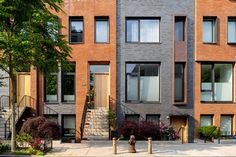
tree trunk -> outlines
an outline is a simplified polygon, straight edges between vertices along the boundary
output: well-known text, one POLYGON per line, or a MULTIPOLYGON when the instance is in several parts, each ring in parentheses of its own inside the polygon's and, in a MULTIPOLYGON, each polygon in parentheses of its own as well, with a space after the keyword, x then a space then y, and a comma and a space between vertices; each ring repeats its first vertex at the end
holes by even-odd
POLYGON ((11 90, 11 102, 12 112, 11 127, 12 128, 11 131, 11 151, 14 152, 15 152, 16 148, 16 140, 15 142, 16 134, 16 123, 15 125, 16 119, 16 110, 15 112, 16 108, 15 104, 16 96, 16 79, 15 75, 11 75, 10 77, 12 89, 11 90))

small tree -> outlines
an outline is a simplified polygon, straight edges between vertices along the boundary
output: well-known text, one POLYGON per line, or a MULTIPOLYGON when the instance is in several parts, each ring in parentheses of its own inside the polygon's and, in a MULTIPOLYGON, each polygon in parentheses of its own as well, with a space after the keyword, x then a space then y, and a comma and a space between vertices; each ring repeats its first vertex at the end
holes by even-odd
POLYGON ((62 4, 63 0, 0 0, 0 68, 6 72, 7 72, 10 78, 10 82, 12 87, 11 93, 12 121, 12 136, 11 141, 12 151, 15 151, 15 137, 16 133, 15 128, 15 102, 14 102, 16 95, 16 75, 17 71, 23 71, 21 70, 34 66, 39 72, 43 72, 45 68, 49 72, 57 70, 59 63, 66 63, 70 55, 71 48, 68 45, 63 35, 59 34, 58 32, 62 27, 59 21, 59 17, 51 12, 57 12, 61 11, 60 5, 62 4))

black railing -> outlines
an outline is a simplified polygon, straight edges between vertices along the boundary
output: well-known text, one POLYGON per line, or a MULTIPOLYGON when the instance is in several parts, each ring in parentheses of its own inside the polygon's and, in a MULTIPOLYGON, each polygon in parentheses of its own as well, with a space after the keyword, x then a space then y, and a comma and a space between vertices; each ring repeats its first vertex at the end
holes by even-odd
POLYGON ((6 108, 9 109, 10 109, 10 96, 6 95, 2 95, 1 97, 0 95, 0 111, 4 111, 6 108))
MULTIPOLYGON (((80 131, 80 135, 81 139, 83 138, 84 126, 85 126, 86 118, 87 111, 89 108, 90 110, 92 106, 91 105, 91 98, 90 94, 87 94, 86 96, 86 100, 85 100, 83 112, 82 117, 80 131)), ((79 133, 78 131, 77 131, 76 129, 77 133, 79 133)))
MULTIPOLYGON (((16 104, 15 112, 16 116, 15 117, 15 123, 17 123, 20 118, 22 113, 24 112, 26 106, 27 107, 34 108, 35 110, 36 104, 36 100, 30 96, 24 95, 17 105, 16 104)), ((4 127, 5 127, 4 131, 4 135, 5 139, 7 139, 11 131, 11 125, 12 113, 11 113, 5 122, 4 127)))
POLYGON ((130 114, 139 115, 139 120, 143 121, 147 121, 146 120, 143 116, 131 109, 125 105, 121 103, 120 104, 121 109, 124 114, 130 114))
POLYGON ((44 103, 44 111, 43 109, 44 114, 45 114, 48 115, 46 114, 51 115, 58 115, 59 113, 55 110, 50 107, 44 103))

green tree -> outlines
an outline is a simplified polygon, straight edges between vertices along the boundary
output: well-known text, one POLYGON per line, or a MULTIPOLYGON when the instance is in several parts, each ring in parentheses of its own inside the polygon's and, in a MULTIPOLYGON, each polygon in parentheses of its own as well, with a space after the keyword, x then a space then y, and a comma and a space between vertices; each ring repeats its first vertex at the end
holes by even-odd
MULTIPOLYGON (((30 67, 35 67, 39 72, 43 72, 45 68, 47 73, 51 72, 57 70, 59 64, 63 62, 67 63, 70 56, 71 49, 66 41, 64 36, 58 33, 62 26, 59 21, 59 17, 53 13, 62 11, 61 7, 60 7, 64 0, 0 0, 0 68, 8 73, 12 85, 11 96, 11 106, 13 111, 15 110, 15 102, 14 102, 16 95, 16 75, 17 71, 21 71, 30 67)), ((15 113, 16 112, 12 112, 12 125, 11 150, 15 152, 15 113)))

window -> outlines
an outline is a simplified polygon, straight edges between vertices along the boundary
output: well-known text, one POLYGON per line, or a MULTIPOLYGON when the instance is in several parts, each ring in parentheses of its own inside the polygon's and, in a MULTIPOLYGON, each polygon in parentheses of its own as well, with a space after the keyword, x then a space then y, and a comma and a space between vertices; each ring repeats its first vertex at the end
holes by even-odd
POLYGON ((156 18, 157 19, 149 18, 140 19, 136 18, 127 18, 126 23, 126 41, 129 42, 136 42, 151 43, 155 43, 160 42, 159 36, 160 36, 159 32, 160 24, 160 19, 156 18))
POLYGON ((205 126, 212 126, 213 124, 213 116, 211 115, 201 115, 200 118, 200 127, 205 126))
POLYGON ((220 128, 221 134, 226 136, 227 135, 232 135, 233 125, 232 127, 233 123, 233 116, 229 115, 222 115, 221 117, 220 128))
POLYGON ((63 137, 73 137, 75 136, 76 122, 76 116, 74 115, 63 115, 62 118, 62 133, 63 137))
POLYGON ((139 120, 140 115, 138 114, 126 114, 125 117, 125 119, 129 121, 133 121, 138 122, 139 120))
POLYGON ((84 37, 83 32, 84 32, 83 29, 83 18, 81 17, 75 18, 77 17, 70 17, 70 41, 69 39, 70 43, 82 43, 83 41, 83 35, 84 37))
POLYGON ((230 102, 233 100, 232 91, 233 90, 232 83, 232 64, 228 64, 219 63, 215 64, 202 64, 201 67, 201 101, 212 102, 230 102))
POLYGON ((108 43, 109 41, 109 18, 107 17, 96 17, 95 20, 95 42, 100 43, 108 43))
POLYGON ((160 91, 159 84, 159 64, 150 64, 152 63, 141 64, 129 63, 131 64, 126 64, 126 86, 127 84, 126 91, 126 97, 127 101, 131 101, 148 102, 159 102, 159 95, 160 91))
POLYGON ((214 17, 204 17, 203 20, 203 42, 206 43, 216 43, 217 37, 217 30, 216 25, 217 27, 216 19, 218 18, 214 17))
POLYGON ((58 100, 58 83, 57 85, 58 78, 57 73, 54 73, 46 75, 44 79, 45 81, 44 80, 45 90, 45 102, 57 102, 58 100))
POLYGON ((57 19, 54 21, 47 22, 47 26, 46 26, 49 37, 54 41, 57 41, 58 40, 58 36, 60 27, 59 19, 57 19))
POLYGON ((148 122, 159 123, 160 121, 160 115, 151 114, 147 114, 146 117, 146 121, 148 122))
POLYGON ((175 29, 175 41, 184 41, 185 39, 184 40, 185 32, 185 18, 187 17, 175 17, 175 27, 174 25, 175 29))
POLYGON ((175 66, 175 76, 174 85, 174 89, 175 99, 174 97, 175 102, 183 102, 184 100, 184 63, 176 63, 175 66))
POLYGON ((236 17, 229 17, 228 20, 228 43, 236 43, 236 17))
POLYGON ((63 77, 62 75, 62 101, 67 102, 74 102, 75 100, 75 63, 71 63, 70 68, 69 70, 63 70, 62 73, 63 77))

